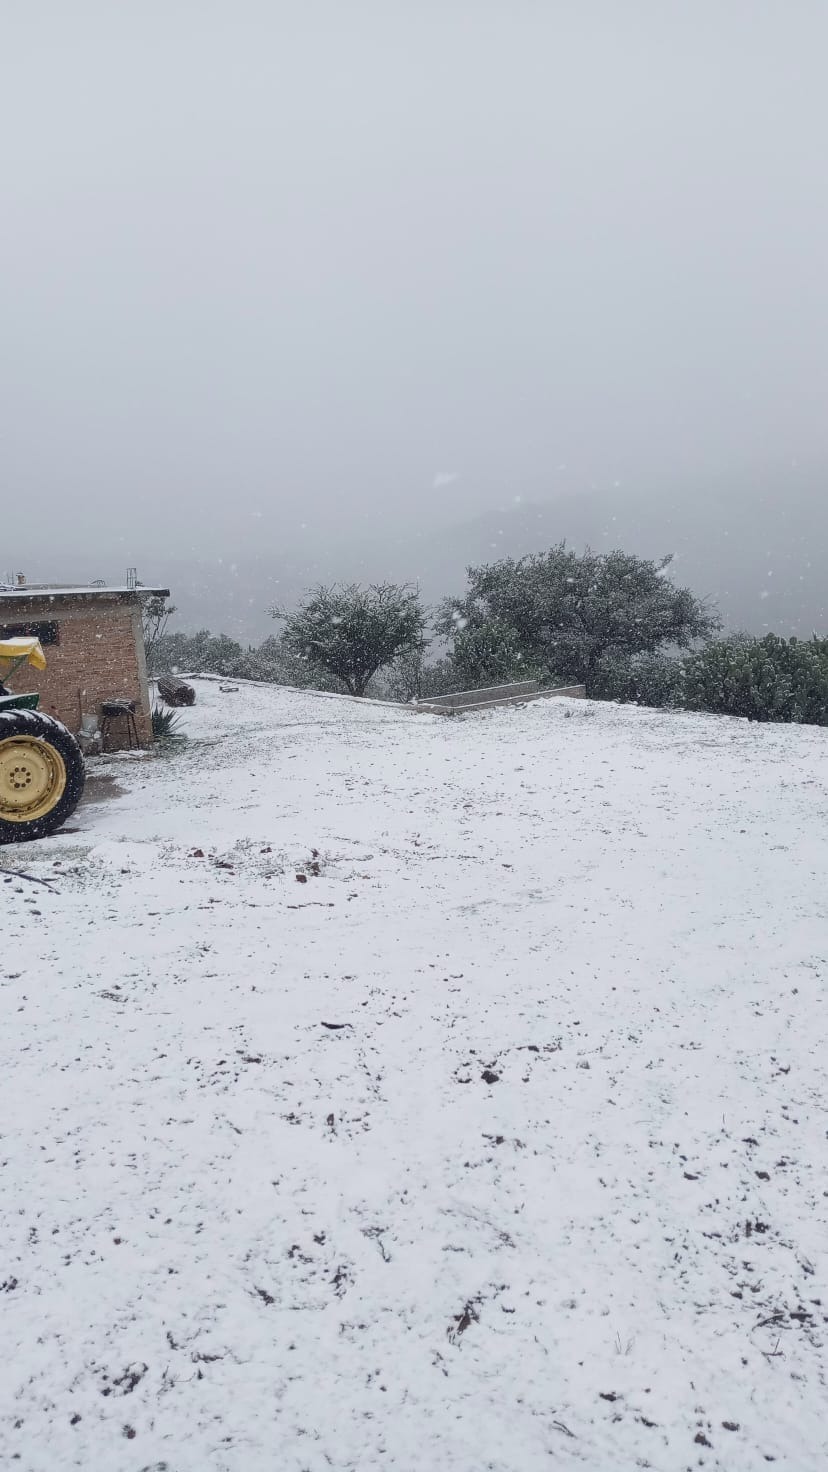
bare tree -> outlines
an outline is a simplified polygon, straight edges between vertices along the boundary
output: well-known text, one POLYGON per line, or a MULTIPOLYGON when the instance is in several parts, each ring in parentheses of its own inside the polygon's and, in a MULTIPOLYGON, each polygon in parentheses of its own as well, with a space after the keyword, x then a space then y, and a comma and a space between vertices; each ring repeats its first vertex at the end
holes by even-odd
POLYGON ((175 607, 160 595, 151 595, 142 601, 141 614, 142 626, 148 673, 157 674, 155 664, 159 643, 164 635, 170 618, 176 611, 175 607))

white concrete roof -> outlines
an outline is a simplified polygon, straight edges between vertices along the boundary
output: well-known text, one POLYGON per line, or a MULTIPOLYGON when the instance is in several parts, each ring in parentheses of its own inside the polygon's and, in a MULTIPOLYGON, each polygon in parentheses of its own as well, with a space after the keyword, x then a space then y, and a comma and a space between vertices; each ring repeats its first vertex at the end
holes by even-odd
POLYGON ((133 587, 122 585, 85 585, 71 586, 28 583, 24 585, 0 586, 0 599, 51 598, 61 598, 83 596, 91 597, 113 595, 147 595, 168 596, 170 589, 140 585, 133 587))

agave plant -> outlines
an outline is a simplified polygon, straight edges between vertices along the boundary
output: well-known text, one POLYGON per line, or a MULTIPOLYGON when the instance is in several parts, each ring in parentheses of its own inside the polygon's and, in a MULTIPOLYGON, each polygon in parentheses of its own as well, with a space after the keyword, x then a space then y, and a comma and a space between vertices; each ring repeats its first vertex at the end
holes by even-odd
POLYGON ((181 726, 181 717, 177 711, 156 705, 152 710, 152 728, 153 738, 157 741, 173 741, 186 739, 185 734, 181 726))

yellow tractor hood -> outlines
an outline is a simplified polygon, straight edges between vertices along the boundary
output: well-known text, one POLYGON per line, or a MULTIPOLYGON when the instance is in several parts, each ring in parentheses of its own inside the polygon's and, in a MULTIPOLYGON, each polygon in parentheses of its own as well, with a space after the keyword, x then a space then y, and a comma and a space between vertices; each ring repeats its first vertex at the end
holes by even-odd
POLYGON ((16 637, 0 641, 0 659, 15 661, 24 660, 38 670, 44 670, 46 666, 46 658, 39 640, 33 637, 16 637))

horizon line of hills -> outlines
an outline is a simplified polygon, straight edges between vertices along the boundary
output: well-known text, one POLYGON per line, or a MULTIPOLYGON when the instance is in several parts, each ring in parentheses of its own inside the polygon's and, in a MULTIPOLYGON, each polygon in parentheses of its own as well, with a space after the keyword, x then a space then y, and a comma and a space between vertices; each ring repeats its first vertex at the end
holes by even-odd
MULTIPOLYGON (((428 525, 398 533, 389 530, 385 518, 376 522, 372 534, 327 540, 323 531, 291 546, 279 541, 278 527, 262 535, 263 546, 222 553, 171 551, 168 538, 132 557, 144 582, 169 587, 177 610, 174 626, 188 632, 205 628, 243 642, 258 642, 276 629, 267 611, 274 603, 292 604, 316 582, 417 582, 427 605, 465 588, 465 567, 538 551, 564 540, 580 551, 587 544, 597 551, 622 550, 648 558, 674 553, 673 579, 716 604, 726 629, 762 634, 770 630, 786 636, 828 632, 828 594, 825 571, 828 560, 828 499, 819 475, 799 477, 782 495, 774 486, 749 488, 735 494, 709 485, 698 495, 621 494, 608 490, 563 495, 547 501, 518 501, 451 525, 428 525)), ((75 555, 30 568, 31 575, 64 580, 89 576, 88 559, 75 555)))

